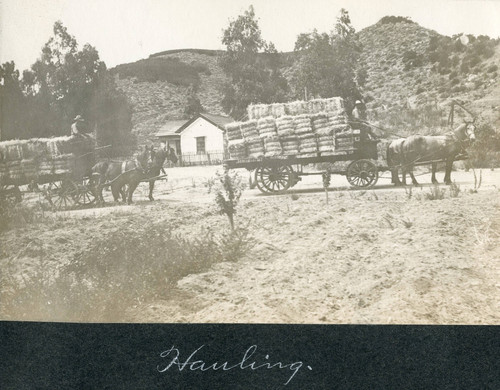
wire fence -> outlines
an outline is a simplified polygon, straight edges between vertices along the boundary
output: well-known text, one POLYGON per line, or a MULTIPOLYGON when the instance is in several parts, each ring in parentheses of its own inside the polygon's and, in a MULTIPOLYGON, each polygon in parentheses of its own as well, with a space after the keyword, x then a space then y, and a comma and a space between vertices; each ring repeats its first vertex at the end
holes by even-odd
POLYGON ((197 166, 218 165, 222 164, 224 159, 228 159, 228 155, 224 151, 221 150, 217 151, 209 151, 205 153, 184 153, 179 156, 179 166, 197 166))

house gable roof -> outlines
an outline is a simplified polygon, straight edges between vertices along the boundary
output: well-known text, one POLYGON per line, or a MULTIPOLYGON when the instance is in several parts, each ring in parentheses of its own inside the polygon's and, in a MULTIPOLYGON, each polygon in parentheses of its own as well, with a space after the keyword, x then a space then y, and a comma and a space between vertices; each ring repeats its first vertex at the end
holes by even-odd
POLYGON ((174 136, 180 135, 180 133, 200 117, 217 127, 223 131, 225 131, 225 125, 233 121, 231 118, 219 115, 204 113, 202 114, 198 114, 194 116, 188 120, 177 120, 167 121, 160 129, 156 134, 157 137, 174 136))

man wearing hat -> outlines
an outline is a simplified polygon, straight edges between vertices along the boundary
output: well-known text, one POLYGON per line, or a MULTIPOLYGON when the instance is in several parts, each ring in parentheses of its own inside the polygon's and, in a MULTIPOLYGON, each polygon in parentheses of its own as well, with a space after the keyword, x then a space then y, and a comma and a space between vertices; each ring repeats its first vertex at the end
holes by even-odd
POLYGON ((84 120, 81 115, 77 115, 74 119, 74 123, 71 126, 71 135, 74 136, 80 135, 84 128, 84 120))
POLYGON ((366 123, 367 117, 366 110, 366 106, 362 100, 356 100, 354 108, 351 114, 352 119, 351 126, 354 129, 359 129, 364 130, 364 134, 370 139, 376 139, 376 135, 373 132, 370 126, 366 123))
POLYGON ((364 104, 361 100, 356 100, 354 110, 353 108, 352 115, 353 119, 357 121, 364 121, 367 119, 366 114, 366 108, 364 104))

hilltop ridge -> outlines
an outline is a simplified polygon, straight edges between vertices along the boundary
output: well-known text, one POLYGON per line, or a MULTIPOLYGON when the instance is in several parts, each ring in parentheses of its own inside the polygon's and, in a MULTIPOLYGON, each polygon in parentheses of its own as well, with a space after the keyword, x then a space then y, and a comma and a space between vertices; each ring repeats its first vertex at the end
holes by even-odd
MULTIPOLYGON (((420 116, 419 108, 428 107, 442 116, 452 99, 463 101, 485 120, 496 126, 500 126, 500 88, 499 84, 500 48, 498 41, 485 37, 461 36, 447 37, 402 17, 384 17, 377 23, 356 33, 362 46, 360 65, 366 69, 366 82, 362 89, 369 111, 369 119, 389 128, 401 126, 431 126, 433 122, 421 120, 402 122, 402 110, 417 110, 405 116, 420 116)), ((153 135, 166 120, 182 118, 185 104, 190 91, 194 90, 206 111, 215 114, 224 114, 221 104, 223 84, 230 81, 217 62, 223 51, 200 49, 175 49, 151 54, 149 58, 132 63, 119 65, 113 69, 118 86, 126 95, 133 108, 133 120, 134 132, 142 139, 154 139, 153 135)), ((281 53, 283 60, 283 72, 285 76, 294 59, 293 53, 281 53)))

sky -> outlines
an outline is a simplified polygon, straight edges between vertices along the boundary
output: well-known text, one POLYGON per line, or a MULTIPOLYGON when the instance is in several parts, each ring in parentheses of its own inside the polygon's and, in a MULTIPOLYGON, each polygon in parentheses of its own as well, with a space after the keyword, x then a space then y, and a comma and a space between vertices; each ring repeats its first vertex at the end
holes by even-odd
POLYGON ((97 49, 101 58, 109 68, 122 63, 133 62, 160 51, 185 48, 214 49, 225 49, 221 42, 222 31, 229 23, 253 4, 264 39, 273 42, 279 51, 292 51, 298 34, 312 31, 315 27, 320 32, 331 31, 341 8, 347 9, 354 27, 358 31, 375 23, 384 16, 391 15, 409 17, 422 26, 450 36, 461 33, 478 35, 483 34, 495 38, 500 37, 500 0, 0 0, 0 63, 13 60, 19 70, 28 69, 41 54, 41 49, 51 36, 54 22, 60 19, 80 45, 88 43, 97 49))

